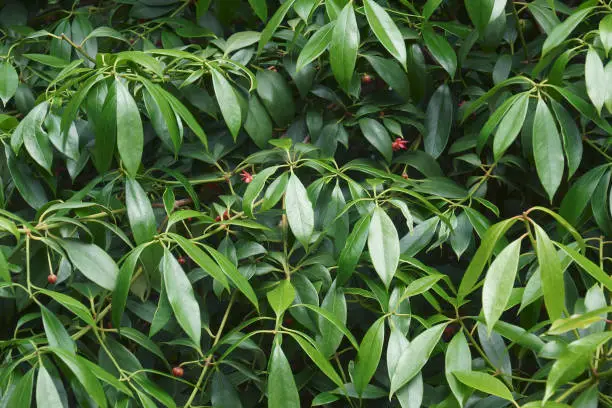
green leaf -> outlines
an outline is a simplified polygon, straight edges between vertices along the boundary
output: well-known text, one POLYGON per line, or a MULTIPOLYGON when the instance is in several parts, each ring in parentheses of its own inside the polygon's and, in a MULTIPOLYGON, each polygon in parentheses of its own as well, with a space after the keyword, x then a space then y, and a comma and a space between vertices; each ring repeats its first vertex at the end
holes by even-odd
POLYGON ((83 39, 82 43, 86 43, 88 39, 95 38, 104 37, 113 38, 124 42, 128 42, 118 31, 112 28, 104 26, 96 28, 92 31, 83 39))
POLYGON ((520 251, 522 239, 517 239, 508 245, 495 259, 489 268, 485 278, 482 293, 482 306, 488 329, 489 335, 500 316, 505 310, 511 294, 518 269, 520 251))
POLYGON ((145 192, 139 183, 134 178, 127 178, 125 186, 126 202, 127 213, 132 232, 137 245, 147 242, 152 240, 157 233, 157 228, 155 218, 151 204, 145 192))
MULTIPOLYGON (((257 51, 258 56, 262 52, 265 46, 269 43, 278 27, 295 1, 296 0, 287 0, 276 11, 264 29, 261 34, 257 51)), ((252 6, 260 18, 264 21, 267 14, 267 10, 264 14, 263 10, 266 6, 264 1, 250 0, 252 6), (256 7, 254 6, 252 1, 257 1, 256 7)))
POLYGON ((24 118, 15 129, 11 137, 10 143, 14 153, 17 155, 26 137, 35 138, 37 133, 42 131, 41 127, 47 114, 49 107, 49 103, 45 101, 35 106, 24 118))
POLYGON ((66 252, 73 265, 80 270, 83 275, 101 287, 112 291, 115 287, 116 282, 119 271, 115 261, 103 250, 98 246, 94 244, 89 244, 74 240, 58 240, 58 242, 66 252))
POLYGON ((597 52, 593 47, 589 47, 585 62, 585 80, 588 96, 599 114, 601 113, 601 109, 607 96, 607 87, 601 85, 607 83, 606 73, 605 73, 603 64, 597 52))
MULTIPOLYGON (((347 307, 343 289, 337 288, 336 281, 333 282, 323 300, 320 308, 315 308, 314 306, 306 304, 302 305, 318 313, 318 322, 319 332, 317 335, 316 340, 323 354, 327 357, 333 356, 342 341, 342 339, 348 330, 346 332, 340 328, 345 327, 347 316, 347 307)), ((354 347, 358 350, 358 345, 354 341, 354 347)))
POLYGON ((41 364, 38 370, 38 374, 36 382, 36 405, 40 407, 57 408, 63 408, 64 406, 62 400, 53 380, 53 379, 43 364, 41 364))
POLYGON ((376 207, 373 212, 368 231, 368 250, 375 270, 388 289, 395 273, 399 262, 400 248, 397 231, 392 221, 382 208, 376 207))
POLYGON ((434 32, 430 25, 425 25, 422 31, 424 42, 434 58, 444 69, 453 79, 457 68, 457 57, 452 47, 444 37, 434 32))
POLYGON ((510 391, 500 380, 486 373, 473 371, 456 371, 452 373, 460 382, 470 387, 485 393, 499 397, 512 402, 514 399, 510 391))
POLYGON ((142 244, 133 250, 127 257, 120 268, 112 298, 112 320, 114 327, 120 328, 121 324, 121 318, 124 312, 133 274, 142 251, 147 247, 147 244, 142 244))
POLYGON ((295 333, 289 332, 288 334, 299 344, 302 349, 324 374, 329 378, 337 385, 342 388, 344 385, 342 380, 331 364, 319 350, 313 341, 304 334, 299 335, 295 333))
POLYGON ((484 33, 485 28, 487 27, 491 19, 491 16, 495 2, 494 0, 466 0, 465 5, 468 15, 470 19, 476 28, 480 33, 484 33))
POLYGON ((44 306, 40 306, 41 312, 46 337, 49 343, 49 346, 63 349, 72 354, 76 354, 76 346, 73 340, 70 336, 57 316, 44 306))
POLYGON ((348 2, 344 7, 338 16, 333 30, 331 43, 329 48, 330 54, 330 63, 332 71, 341 88, 346 91, 350 88, 350 84, 354 74, 360 40, 360 35, 352 2, 348 2))
POLYGON ((135 63, 148 70, 160 77, 164 76, 163 68, 161 63, 150 55, 146 53, 138 51, 123 51, 116 54, 116 64, 119 64, 120 62, 127 61, 135 63))
POLYGON ((182 137, 176 114, 160 90, 158 85, 155 85, 149 81, 142 81, 148 92, 143 92, 144 100, 147 111, 151 120, 151 124, 160 138, 171 148, 177 153, 182 143, 182 137))
POLYGON ((443 332, 447 324, 439 324, 426 330, 413 339, 405 351, 401 355, 397 363, 396 369, 391 377, 390 392, 390 397, 402 387, 406 384, 419 373, 428 360, 430 355, 433 351, 443 332))
POLYGON ((539 99, 537 106, 533 123, 533 151, 536 168, 540 180, 551 201, 560 184, 563 177, 564 165, 563 151, 559 133, 553 117, 547 105, 543 99, 539 99))
POLYGON ((266 296, 270 305, 274 311, 276 315, 280 318, 285 311, 293 302, 295 298, 296 294, 295 290, 293 286, 289 280, 282 280, 275 288, 267 292, 266 296))
POLYGON ((435 91, 428 103, 425 120, 425 125, 426 131, 424 137, 424 143, 425 151, 435 159, 439 157, 444 150, 448 142, 450 132, 453 122, 453 103, 451 93, 449 88, 445 83, 435 91))
POLYGON ((563 198, 559 211, 559 215, 572 225, 577 225, 600 180, 603 176, 608 166, 602 165, 591 169, 579 179, 568 191, 563 198))
POLYGON ((193 288, 181 266, 172 254, 165 248, 163 258, 160 267, 163 274, 165 287, 167 296, 175 316, 179 324, 199 349, 200 346, 201 328, 200 307, 194 296, 193 288))
POLYGON ((7 61, 5 61, 0 64, 0 98, 5 106, 9 100, 14 96, 17 90, 19 82, 18 74, 12 65, 7 61))
POLYGON ((26 149, 29 154, 34 160, 37 163, 49 173, 51 173, 51 169, 53 158, 53 151, 47 133, 43 131, 39 126, 33 133, 25 133, 23 140, 26 149))
POLYGON ((211 393, 212 408, 219 408, 230 407, 243 408, 237 391, 232 383, 227 376, 224 375, 221 370, 215 370, 212 378, 211 393))
POLYGON ((249 0, 249 3, 257 16, 263 21, 267 21, 268 11, 266 1, 267 0, 249 0))
POLYGON ((594 7, 588 7, 576 11, 560 24, 557 25, 546 39, 542 47, 542 56, 543 56, 562 43, 580 23, 585 17, 593 11, 594 7))
POLYGON ((69 64, 69 61, 58 58, 51 55, 41 54, 23 54, 23 56, 31 60, 42 64, 48 66, 56 68, 63 68, 69 64))
POLYGON ((120 81, 116 79, 116 106, 117 148, 124 166, 128 174, 133 177, 137 174, 138 169, 141 164, 144 140, 143 128, 138 107, 127 87, 120 81))
POLYGON ((494 138, 493 149, 495 160, 499 160, 504 154, 507 149, 512 145, 519 133, 525 120, 529 108, 530 92, 524 92, 515 100, 504 116, 499 125, 494 138))
POLYGON ((264 106, 278 127, 287 127, 293 119, 295 112, 295 107, 292 92, 283 76, 277 72, 269 70, 260 70, 257 74, 257 92, 264 106))
POLYGON ((367 20, 371 29, 381 43, 394 58, 398 60, 401 65, 406 69, 406 50, 404 40, 400 31, 385 9, 372 0, 364 0, 364 8, 367 20))
POLYGON ((267 391, 268 397, 268 408, 300 408, 300 399, 294 378, 288 361, 280 345, 275 340, 270 357, 268 369, 267 391))
POLYGON ((458 371, 465 372, 471 371, 472 361, 469 346, 463 332, 459 331, 453 338, 448 345, 445 356, 445 376, 451 390, 458 402, 462 408, 471 394, 471 390, 461 383, 454 377, 453 373, 458 371))
POLYGON ((366 243, 370 226, 370 215, 366 214, 356 222, 351 233, 348 237, 345 245, 340 253, 338 261, 338 266, 337 279, 338 285, 343 285, 349 280, 355 269, 358 263, 366 243))
POLYGON ((7 400, 2 402, 6 402, 6 407, 12 407, 19 408, 23 407, 25 408, 31 406, 33 386, 33 382, 34 376, 36 369, 30 369, 27 373, 20 378, 12 391, 9 396, 7 400))
POLYGON ((216 69, 211 69, 214 91, 218 103, 223 117, 235 141, 236 140, 242 121, 242 115, 239 101, 234 89, 230 83, 221 72, 216 69))
POLYGON ((224 55, 226 56, 232 52, 240 49, 245 48, 259 41, 261 33, 253 31, 242 31, 231 35, 226 41, 226 47, 225 45, 224 55))
POLYGON ((279 166, 274 166, 265 169, 261 171, 253 177, 253 180, 248 185, 243 197, 243 210, 248 217, 254 218, 253 211, 254 202, 257 198, 263 189, 268 178, 275 173, 279 166))
POLYGON ((555 320, 547 332, 549 335, 557 335, 565 333, 572 330, 580 329, 582 330, 589 327, 595 323, 605 321, 609 312, 612 312, 612 306, 608 306, 597 309, 581 314, 562 319, 555 320))
POLYGON ((494 251, 498 241, 503 237, 505 233, 517 220, 512 219, 508 219, 495 224, 488 229, 482 239, 481 244, 471 261, 463 277, 458 290, 458 303, 460 303, 474 288, 487 262, 494 251))
POLYGON ((552 107, 558 122, 563 139, 563 145, 568 164, 568 179, 570 179, 575 173, 581 163, 583 152, 583 145, 581 133, 572 117, 562 105, 556 101, 552 101, 552 107))
POLYGON ((321 27, 311 36, 299 55, 297 60, 296 71, 301 71, 306 66, 320 56, 328 47, 332 40, 332 35, 334 27, 334 22, 331 22, 321 27))
POLYGON ((594 263, 584 256, 578 252, 568 246, 555 242, 554 244, 568 254, 580 267, 594 278, 599 282, 603 284, 609 291, 612 291, 612 278, 607 273, 594 263))
POLYGON ((67 295, 53 291, 48 290, 44 289, 39 289, 39 292, 46 295, 50 297, 59 303, 67 309, 76 315, 89 325, 95 325, 95 322, 88 308, 78 301, 71 297, 67 295))
POLYGON ((308 197, 307 191, 297 176, 293 173, 291 173, 286 190, 285 204, 288 223, 296 239, 307 249, 314 229, 314 213, 312 204, 308 197))
POLYGON ((42 185, 39 180, 35 178, 29 166, 25 163, 17 159, 9 147, 4 145, 7 166, 13 182, 14 182, 15 186, 28 205, 35 209, 38 209, 44 206, 48 201, 47 195, 42 185))
POLYGON ((186 238, 177 234, 170 234, 170 235, 186 254, 187 256, 195 262, 207 273, 214 279, 218 281, 225 288, 229 291, 229 284, 225 275, 221 268, 201 249, 189 240, 186 238))
POLYGON ((537 223, 534 227, 536 238, 536 252, 540 269, 541 282, 545 305, 551 320, 557 319, 561 317, 565 309, 565 288, 563 274, 563 270, 552 241, 550 239, 546 233, 537 223))
POLYGON ((378 75, 396 92, 406 101, 411 100, 410 85, 407 74, 395 61, 367 54, 364 56, 372 66, 378 75))
POLYGON ((612 332, 608 332, 601 333, 595 333, 572 342, 553 365, 547 378, 546 389, 544 401, 548 400, 559 386, 571 381, 578 376, 587 368, 594 353, 599 346, 606 343, 612 339, 612 332))
POLYGON ((62 349, 54 348, 49 348, 49 350, 59 358, 68 368, 73 374, 96 404, 101 407, 106 407, 106 397, 103 388, 93 373, 90 367, 84 364, 84 359, 79 356, 75 356, 62 349))
POLYGON ((258 311, 259 307, 257 296, 252 287, 246 278, 241 274, 233 263, 226 257, 218 251, 211 247, 204 245, 205 248, 220 267, 222 271, 232 282, 247 298, 255 307, 258 311))
POLYGON ((374 322, 364 336, 360 345, 353 372, 353 383, 358 394, 361 395, 374 375, 379 364, 382 353, 385 336, 384 324, 386 318, 383 316, 374 322))
POLYGON ((392 142, 391 137, 385 127, 376 120, 371 118, 364 118, 359 120, 359 125, 363 134, 370 144, 376 148, 380 152, 387 162, 391 162, 393 153, 392 148, 392 142))
POLYGON ((608 53, 612 47, 612 15, 607 15, 602 19, 600 20, 599 25, 599 35, 607 57, 608 53))
POLYGON ((257 95, 252 94, 249 99, 249 103, 247 117, 243 127, 247 133, 259 148, 262 149, 266 148, 268 141, 272 138, 273 132, 273 124, 263 104, 257 95))
POLYGON ((442 0, 427 0, 427 1, 423 7, 422 14, 424 20, 429 20, 429 19, 437 9, 438 9, 442 2, 442 0))

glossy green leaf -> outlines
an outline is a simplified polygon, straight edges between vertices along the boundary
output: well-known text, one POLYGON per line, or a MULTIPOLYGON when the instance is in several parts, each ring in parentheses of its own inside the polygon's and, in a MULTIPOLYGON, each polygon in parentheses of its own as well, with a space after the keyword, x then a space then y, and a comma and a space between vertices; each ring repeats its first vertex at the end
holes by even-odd
POLYGON ((328 47, 332 40, 332 35, 335 23, 331 22, 321 27, 311 36, 299 55, 297 61, 296 69, 298 72, 321 55, 328 47))
POLYGON ((117 148, 125 169, 130 176, 135 176, 141 163, 143 149, 144 139, 142 123, 138 107, 135 102, 126 85, 116 79, 116 106, 117 148))
POLYGON ((329 47, 330 55, 330 65, 335 78, 344 90, 348 90, 354 74, 360 40, 360 35, 352 2, 348 2, 344 7, 337 18, 333 29, 331 42, 329 47))
POLYGON ((612 291, 612 278, 598 266, 583 255, 578 252, 570 247, 556 242, 554 244, 560 248, 570 256, 574 261, 578 265, 585 271, 589 274, 599 282, 603 284, 608 290, 612 291))
POLYGON ((478 31, 483 32, 490 22, 495 2, 494 0, 465 0, 465 6, 470 19, 478 31))
POLYGON ((63 349, 72 354, 76 354, 76 346, 74 342, 58 317, 45 307, 41 305, 41 313, 46 336, 49 343, 49 346, 63 349))
POLYGON ((610 50, 612 47, 612 15, 607 15, 602 19, 600 20, 599 25, 599 33, 600 39, 604 48, 606 55, 608 55, 610 50))
POLYGON ((564 160, 562 146, 556 123, 547 105, 542 98, 538 102, 533 123, 533 152, 537 171, 540 181, 544 188, 550 200, 552 200, 560 184, 563 177, 564 165, 564 160))
POLYGON ((295 290, 293 286, 289 280, 281 280, 280 283, 266 294, 269 303, 272 308, 277 316, 278 317, 282 316, 286 309, 292 304, 294 300, 296 295, 295 290))
POLYGON ((562 43, 582 21, 588 15, 593 11, 593 7, 586 7, 574 12, 563 22, 555 27, 545 41, 542 48, 542 56, 543 56, 562 43))
POLYGON ((114 290, 119 270, 114 260, 103 250, 98 246, 94 244, 89 244, 74 240, 62 240, 58 242, 66 252, 73 265, 77 268, 89 279, 98 285, 108 290, 114 290))
POLYGON ((265 0, 249 0, 249 3, 257 16, 263 21, 267 21, 268 11, 267 6, 265 0))
POLYGON ((518 269, 521 244, 522 240, 518 239, 508 245, 495 259, 489 268, 485 278, 482 293, 482 306, 489 334, 504 311, 509 300, 518 269))
POLYGON ((289 178, 286 190, 285 202, 288 224, 296 238, 305 248, 308 248, 309 242, 314 230, 314 213, 312 205, 308 197, 307 192, 301 181, 296 175, 292 173, 289 178))
POLYGON ((63 362, 74 375, 90 397, 101 407, 107 407, 106 400, 103 388, 89 367, 83 363, 83 358, 79 356, 75 356, 62 349, 54 348, 50 348, 50 351, 63 362))
POLYGON ((223 117, 234 139, 236 139, 242 123, 242 114, 238 97, 233 87, 221 72, 216 69, 211 70, 215 95, 223 117))
POLYGON ((281 347, 275 341, 269 361, 268 372, 267 390, 268 394, 268 408, 300 408, 300 400, 294 378, 288 361, 281 347))
POLYGON ((302 349, 324 374, 336 384, 340 387, 343 387, 343 383, 341 378, 331 364, 310 340, 306 340, 300 335, 293 333, 289 333, 294 340, 299 344, 302 349))
POLYGON ((364 55, 364 56, 380 77, 396 92, 408 102, 411 98, 410 85, 407 73, 395 61, 371 55, 364 55))
POLYGON ((188 239, 177 234, 171 234, 171 236, 186 254, 191 259, 195 262, 207 273, 216 280, 220 282, 222 286, 229 290, 229 285, 226 276, 220 267, 201 249, 189 240, 188 239))
POLYGON ((364 336, 360 345, 353 373, 353 383, 358 394, 362 394, 366 386, 374 375, 379 364, 382 353, 385 337, 384 328, 385 318, 381 317, 373 323, 364 336))
POLYGON ((445 324, 439 324, 426 330, 413 339, 405 351, 401 355, 397 363, 396 369, 391 377, 390 394, 391 396, 416 376, 427 362, 429 358, 440 338, 446 326, 445 324))
POLYGON ((498 379, 486 373, 474 371, 456 371, 452 373, 459 381, 467 386, 491 395, 497 396, 506 400, 513 401, 514 399, 511 393, 505 385, 498 379))
POLYGON ((11 394, 10 394, 5 402, 7 407, 30 407, 32 399, 33 383, 34 376, 36 369, 30 369, 26 374, 19 378, 11 394))
POLYGON ((359 120, 359 126, 363 134, 369 143, 373 146, 380 152, 387 162, 391 161, 393 153, 392 148, 392 139, 385 127, 381 123, 374 119, 370 118, 364 118, 359 120))
POLYGON ((265 148, 272 137, 273 133, 273 124, 263 104, 257 95, 251 95, 249 99, 249 103, 247 117, 243 127, 247 133, 259 148, 265 148))
POLYGON ((121 318, 123 314, 132 281, 133 274, 135 270, 140 255, 147 245, 143 244, 134 249, 127 257, 119 270, 117 279, 112 299, 112 320, 114 327, 121 327, 121 318))
POLYGON ((9 100, 15 95, 19 82, 18 74, 12 65, 7 61, 3 61, 5 62, 0 63, 0 99, 3 103, 5 106, 9 100))
POLYGON ((368 231, 368 250, 375 270, 388 289, 397 269, 399 261, 400 249, 399 240, 396 229, 392 221, 382 208, 376 207, 373 212, 368 231))
POLYGON ((448 142, 451 128, 453 123, 453 104, 450 89, 447 85, 441 85, 433 94, 428 104, 426 114, 425 124, 426 132, 424 136, 424 141, 425 151, 434 158, 438 158, 444 150, 448 142))
POLYGON ((370 226, 370 215, 365 215, 356 222, 351 232, 346 241, 345 245, 340 253, 338 264, 337 280, 339 285, 342 285, 349 280, 355 269, 358 263, 366 243, 370 226))
POLYGON ((41 407, 43 406, 51 408, 63 408, 64 406, 62 400, 51 376, 43 364, 39 366, 36 384, 36 404, 41 407))
POLYGON ((595 107, 598 113, 600 113, 607 96, 607 87, 601 85, 607 82, 606 75, 603 64, 597 52, 593 47, 589 47, 585 62, 585 79, 588 96, 595 107))
POLYGON ((194 296, 193 288, 181 266, 172 254, 165 248, 163 258, 160 267, 163 274, 165 287, 167 296, 175 316, 180 325, 198 348, 200 344, 201 330, 200 307, 194 296))
POLYGON ((401 65, 406 69, 406 50, 403 36, 395 23, 391 18, 384 8, 372 0, 364 0, 364 10, 370 27, 380 42, 394 58, 398 60, 401 65))
POLYGON ((471 371, 472 363, 470 349, 464 334, 461 330, 453 338, 448 345, 445 356, 445 376, 450 388, 460 407, 463 407, 472 392, 467 387, 456 379, 453 373, 458 371, 465 372, 471 371))
POLYGON ((138 182, 132 178, 128 178, 125 185, 126 205, 128 217, 136 244, 141 244, 150 241, 157 232, 157 228, 154 214, 149 200, 144 190, 138 182))
POLYGON ((494 138, 493 149, 495 159, 498 160, 503 156, 505 152, 512 144, 518 136, 526 117, 529 106, 530 93, 522 93, 516 100, 508 110, 501 121, 499 125, 494 138))
POLYGON ((541 284, 547 311, 552 321, 553 320, 560 318, 565 310, 565 289, 563 277, 563 270, 553 244, 546 232, 538 225, 534 225, 536 240, 536 251, 540 268, 541 284))
POLYGON ((278 127, 287 127, 295 115, 295 107, 292 92, 287 82, 281 74, 270 70, 265 70, 257 72, 257 92, 262 103, 278 127))
MULTIPOLYGON (((269 43, 278 27, 296 0, 288 0, 281 5, 270 19, 261 34, 257 51, 257 55, 261 53, 266 45, 269 43)), ((267 9, 264 2, 260 0, 249 0, 252 6, 256 11, 258 16, 264 21, 267 14, 267 11, 264 14, 264 8, 267 9)))
POLYGON ((424 42, 434 58, 444 69, 453 79, 457 68, 457 57, 453 49, 444 37, 434 32, 431 26, 424 26, 422 33, 424 42))
POLYGON ((343 290, 337 287, 335 281, 329 289, 322 302, 321 308, 329 313, 319 313, 318 320, 319 333, 316 338, 317 343, 322 353, 327 357, 333 355, 338 348, 344 336, 343 331, 338 327, 344 327, 347 319, 347 308, 345 296, 343 290))

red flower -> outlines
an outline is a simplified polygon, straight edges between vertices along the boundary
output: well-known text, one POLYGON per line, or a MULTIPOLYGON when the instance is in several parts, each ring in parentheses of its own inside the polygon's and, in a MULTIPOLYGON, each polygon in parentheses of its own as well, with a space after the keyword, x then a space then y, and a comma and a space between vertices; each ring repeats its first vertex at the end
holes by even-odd
POLYGON ((406 150, 408 147, 408 141, 401 138, 396 138, 394 142, 392 143, 392 147, 393 151, 406 150))
POLYGON ((248 183, 252 182, 253 178, 253 176, 245 170, 244 169, 241 173, 241 177, 242 181, 248 184, 248 183))

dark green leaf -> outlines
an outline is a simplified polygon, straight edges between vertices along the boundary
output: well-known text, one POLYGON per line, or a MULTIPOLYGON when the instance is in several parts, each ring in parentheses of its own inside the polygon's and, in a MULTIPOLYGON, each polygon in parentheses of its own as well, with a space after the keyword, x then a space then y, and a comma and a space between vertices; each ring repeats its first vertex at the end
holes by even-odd
POLYGON ((424 136, 424 141, 425 151, 434 158, 438 158, 445 148, 448 142, 450 132, 453 122, 453 103, 449 87, 446 85, 441 85, 434 93, 431 98, 427 107, 426 117, 425 122, 426 132, 424 136))
POLYGON ((334 26, 329 50, 330 52, 330 64, 334 75, 339 84, 345 91, 349 89, 352 78, 354 74, 360 40, 360 35, 352 2, 348 2, 344 7, 338 16, 334 26))

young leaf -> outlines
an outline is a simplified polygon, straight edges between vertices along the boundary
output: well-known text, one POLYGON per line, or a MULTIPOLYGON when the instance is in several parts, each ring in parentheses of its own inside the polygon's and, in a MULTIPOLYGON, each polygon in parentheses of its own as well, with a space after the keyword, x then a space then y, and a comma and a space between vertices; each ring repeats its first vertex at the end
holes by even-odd
POLYGON ((599 114, 601 113, 601 109, 607 96, 607 87, 601 85, 607 83, 606 73, 605 73, 603 64, 597 52, 593 47, 589 47, 585 62, 585 79, 588 95, 599 114))
POLYGON ((267 292, 266 296, 270 305, 274 311, 276 315, 280 318, 284 312, 293 302, 295 298, 296 294, 295 290, 293 286, 289 280, 282 280, 275 288, 267 292))
POLYGON ((395 273, 399 262, 400 248, 398 234, 392 221, 382 208, 376 206, 371 219, 368 234, 368 250, 375 270, 388 289, 395 273))
POLYGON ((62 400, 51 376, 43 364, 41 364, 38 370, 38 374, 36 384, 36 403, 38 407, 59 408, 63 408, 64 406, 62 400))
POLYGON ((406 69, 406 50, 404 40, 402 35, 395 23, 387 13, 384 8, 372 0, 364 0, 364 8, 367 20, 370 27, 380 42, 399 63, 406 69))
POLYGON ((543 99, 539 99, 536 110, 533 125, 533 152, 538 176, 551 202, 558 188, 563 177, 564 165, 564 159, 561 141, 555 121, 547 105, 543 99))
POLYGON ((353 2, 348 2, 344 7, 338 16, 334 27, 330 47, 330 64, 334 76, 340 85, 345 91, 349 89, 354 73, 360 39, 360 35, 353 6, 353 2))
POLYGON ((521 243, 522 239, 517 239, 507 246, 495 259, 487 272, 484 282, 482 294, 482 306, 489 333, 490 334, 495 324, 505 309, 510 297, 518 268, 521 243))
POLYGON ((163 274, 165 287, 168 299, 177 320, 183 329, 193 341, 197 347, 200 347, 201 329, 200 307, 194 296, 193 288, 181 266, 172 254, 165 248, 163 258, 160 267, 163 274))
POLYGON ((18 74, 14 68, 9 62, 5 60, 4 62, 0 63, 0 98, 5 106, 9 100, 14 96, 17 90, 19 82, 18 74))
POLYGON ((297 240, 306 248, 307 248, 314 229, 314 213, 312 205, 308 197, 307 192, 302 183, 296 175, 292 173, 289 179, 286 191, 285 204, 288 222, 291 229, 297 240))

